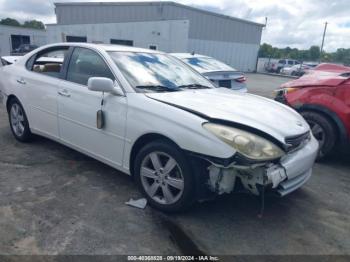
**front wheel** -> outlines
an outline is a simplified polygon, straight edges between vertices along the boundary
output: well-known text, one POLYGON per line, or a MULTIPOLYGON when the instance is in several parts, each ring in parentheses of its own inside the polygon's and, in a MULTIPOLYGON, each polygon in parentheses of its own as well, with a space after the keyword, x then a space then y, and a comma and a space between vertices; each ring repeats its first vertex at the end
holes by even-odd
POLYGON ((29 126, 29 123, 27 117, 23 108, 20 102, 16 99, 12 99, 9 104, 8 113, 11 130, 14 136, 18 141, 23 142, 27 142, 31 140, 32 136, 29 126))
POLYGON ((301 114, 309 124, 314 137, 318 140, 319 144, 319 152, 317 160, 322 160, 333 151, 336 145, 336 139, 337 135, 336 133, 337 131, 332 122, 326 117, 321 114, 314 112, 302 112, 301 114))
POLYGON ((194 203, 194 195, 195 189, 193 175, 190 167, 181 149, 165 140, 158 140, 147 145, 140 150, 136 157, 134 173, 137 183, 151 206, 166 212, 175 212, 184 210, 194 203))

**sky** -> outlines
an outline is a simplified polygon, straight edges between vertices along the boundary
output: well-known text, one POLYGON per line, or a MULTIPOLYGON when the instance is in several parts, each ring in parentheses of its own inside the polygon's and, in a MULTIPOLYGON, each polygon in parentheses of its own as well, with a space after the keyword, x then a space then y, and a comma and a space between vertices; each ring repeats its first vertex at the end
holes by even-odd
MULTIPOLYGON (((261 23, 265 23, 265 17, 267 17, 267 27, 263 30, 262 37, 262 43, 266 42, 278 47, 284 47, 288 46, 293 48, 306 49, 313 45, 321 45, 324 23, 328 21, 328 27, 326 36, 324 49, 329 52, 335 51, 338 48, 350 48, 350 0, 202 0, 198 1, 184 0, 173 0, 176 2, 219 13, 261 23)), ((11 17, 22 21, 32 19, 42 20, 45 23, 55 23, 54 2, 78 2, 83 0, 0 0, 0 18, 11 17)), ((97 0, 84 0, 93 2, 97 0)), ((102 0, 107 3, 110 0, 102 0)), ((130 2, 134 0, 127 0, 130 2)))

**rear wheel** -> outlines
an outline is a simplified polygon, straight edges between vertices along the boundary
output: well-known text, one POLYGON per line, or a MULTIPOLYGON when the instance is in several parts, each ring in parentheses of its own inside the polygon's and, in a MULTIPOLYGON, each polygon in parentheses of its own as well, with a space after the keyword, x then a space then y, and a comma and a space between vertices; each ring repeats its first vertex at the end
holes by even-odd
POLYGON ((11 130, 14 136, 18 141, 23 142, 27 142, 31 140, 32 136, 32 134, 29 127, 29 123, 27 117, 23 108, 20 102, 15 98, 13 98, 9 103, 8 111, 9 119, 11 130))
POLYGON ((320 160, 324 158, 328 155, 334 150, 336 143, 336 133, 337 131, 332 122, 328 118, 321 114, 314 112, 301 112, 302 115, 308 123, 314 136, 318 141, 320 146, 319 153, 317 159, 320 160))
POLYGON ((189 207, 194 201, 193 193, 195 192, 193 175, 184 155, 183 152, 174 145, 165 140, 158 140, 143 147, 137 155, 135 161, 135 167, 134 172, 137 183, 151 206, 166 212, 172 212, 181 211, 189 207))

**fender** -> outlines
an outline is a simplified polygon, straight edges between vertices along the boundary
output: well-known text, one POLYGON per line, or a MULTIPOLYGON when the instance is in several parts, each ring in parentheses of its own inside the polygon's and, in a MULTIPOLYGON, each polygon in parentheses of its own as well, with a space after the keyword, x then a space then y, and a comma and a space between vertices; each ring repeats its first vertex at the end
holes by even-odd
POLYGON ((336 113, 335 113, 329 109, 321 105, 315 104, 305 104, 298 106, 299 105, 294 106, 294 110, 295 108, 298 112, 307 111, 313 111, 321 113, 332 119, 336 126, 340 136, 340 141, 339 141, 342 146, 344 145, 348 146, 350 145, 350 141, 347 137, 347 132, 345 127, 343 123, 336 113))

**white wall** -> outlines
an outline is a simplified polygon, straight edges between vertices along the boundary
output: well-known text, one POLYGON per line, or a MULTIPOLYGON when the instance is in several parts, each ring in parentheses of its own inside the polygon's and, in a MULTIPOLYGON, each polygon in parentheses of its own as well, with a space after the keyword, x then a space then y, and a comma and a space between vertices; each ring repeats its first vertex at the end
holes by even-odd
POLYGON ((8 26, 0 25, 0 56, 5 56, 10 55, 11 49, 11 35, 25 35, 30 37, 30 44, 38 45, 39 46, 44 45, 47 43, 46 32, 45 30, 37 30, 33 29, 10 26, 8 26))
POLYGON ((256 67, 259 45, 254 44, 238 43, 230 42, 214 41, 194 39, 189 39, 188 52, 194 51, 199 54, 210 56, 222 61, 230 65, 239 70, 246 72, 254 71, 256 67))
POLYGON ((48 43, 61 42, 65 40, 65 36, 69 35, 74 36, 87 36, 87 42, 96 42, 109 44, 111 39, 132 40, 135 47, 149 48, 149 45, 157 45, 159 50, 167 52, 182 52, 187 49, 189 24, 187 20, 168 20, 164 21, 135 22, 121 23, 90 24, 76 25, 47 25, 48 39, 48 43))

